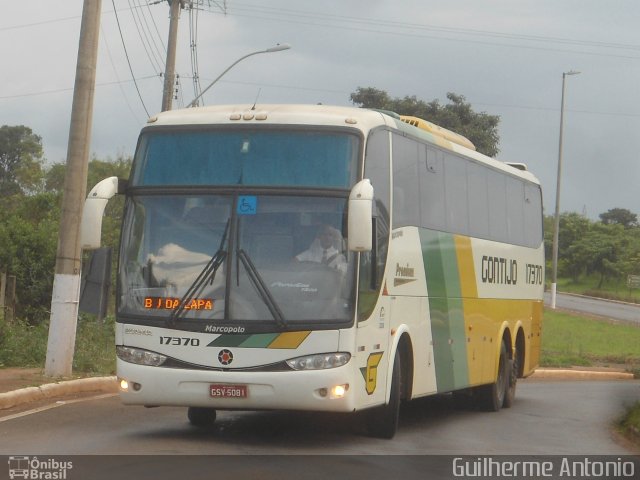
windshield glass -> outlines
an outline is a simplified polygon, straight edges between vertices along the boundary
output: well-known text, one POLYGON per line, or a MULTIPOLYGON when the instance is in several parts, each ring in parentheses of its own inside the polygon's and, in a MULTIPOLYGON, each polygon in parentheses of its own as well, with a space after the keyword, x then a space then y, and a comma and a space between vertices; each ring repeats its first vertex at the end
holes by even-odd
POLYGON ((119 314, 124 315, 144 315, 179 322, 183 319, 217 320, 221 323, 274 322, 283 328, 299 322, 344 322, 352 319, 354 267, 351 254, 346 252, 344 234, 346 198, 254 195, 139 195, 129 199, 126 210, 119 276, 119 314))
POLYGON ((248 185, 347 188, 354 183, 359 140, 351 133, 324 131, 263 129, 259 131, 246 128, 239 130, 159 131, 143 133, 135 159, 131 186, 173 185, 248 185))

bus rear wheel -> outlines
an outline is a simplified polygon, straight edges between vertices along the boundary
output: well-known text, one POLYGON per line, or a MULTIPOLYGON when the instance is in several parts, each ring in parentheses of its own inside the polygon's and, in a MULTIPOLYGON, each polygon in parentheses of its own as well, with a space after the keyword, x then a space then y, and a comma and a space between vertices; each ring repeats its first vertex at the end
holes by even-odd
POLYGON ((518 375, 518 368, 519 368, 517 355, 513 354, 513 359, 508 360, 508 385, 507 383, 503 404, 503 408, 509 408, 512 406, 515 399, 517 379, 518 375))
POLYGON ((506 345, 502 341, 499 361, 497 378, 495 382, 491 384, 478 387, 476 391, 479 397, 479 404, 482 409, 489 411, 498 411, 503 406, 509 385, 509 379, 511 375, 512 368, 510 368, 511 362, 508 357, 506 345))
POLYGON ((393 367, 390 396, 388 404, 372 409, 368 417, 368 431, 370 435, 379 438, 390 439, 394 437, 397 431, 399 420, 399 414, 401 399, 401 384, 402 380, 401 359, 399 350, 397 350, 395 355, 393 367))
POLYGON ((189 407, 187 415, 190 423, 194 426, 199 427, 208 427, 212 426, 215 422, 216 418, 216 410, 212 408, 196 407, 189 407))

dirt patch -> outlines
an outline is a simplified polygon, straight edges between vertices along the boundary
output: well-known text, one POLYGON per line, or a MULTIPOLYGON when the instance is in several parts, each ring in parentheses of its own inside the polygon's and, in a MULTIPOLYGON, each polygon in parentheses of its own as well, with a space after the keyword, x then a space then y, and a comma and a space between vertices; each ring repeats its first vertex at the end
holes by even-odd
POLYGON ((30 387, 36 387, 44 384, 53 383, 79 377, 71 377, 67 378, 61 377, 53 377, 45 376, 42 368, 0 368, 0 393, 4 393, 15 390, 30 387))

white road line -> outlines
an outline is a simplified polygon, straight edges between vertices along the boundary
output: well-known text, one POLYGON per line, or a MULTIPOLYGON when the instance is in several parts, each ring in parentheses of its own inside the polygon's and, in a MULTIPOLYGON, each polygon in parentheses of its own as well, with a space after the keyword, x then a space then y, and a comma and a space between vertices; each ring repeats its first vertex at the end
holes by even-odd
POLYGON ((11 415, 0 417, 0 423, 22 417, 34 414, 55 408, 66 405, 88 401, 95 400, 112 397, 119 395, 116 393, 109 393, 95 396, 81 398, 77 399, 69 400, 61 400, 54 403, 33 409, 11 415))

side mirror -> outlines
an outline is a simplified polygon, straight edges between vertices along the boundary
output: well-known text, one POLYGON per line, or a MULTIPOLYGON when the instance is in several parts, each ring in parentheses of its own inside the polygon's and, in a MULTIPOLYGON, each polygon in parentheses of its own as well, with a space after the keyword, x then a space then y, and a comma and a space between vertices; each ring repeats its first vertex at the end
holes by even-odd
POLYGON ((374 191, 369 179, 363 179, 352 188, 349 198, 348 207, 348 250, 358 252, 364 252, 372 250, 372 219, 374 191))
POLYGON ((119 192, 119 187, 127 183, 114 176, 103 180, 94 186, 88 195, 84 205, 81 222, 80 236, 81 248, 88 250, 100 248, 101 242, 102 219, 104 211, 109 199, 119 192))

